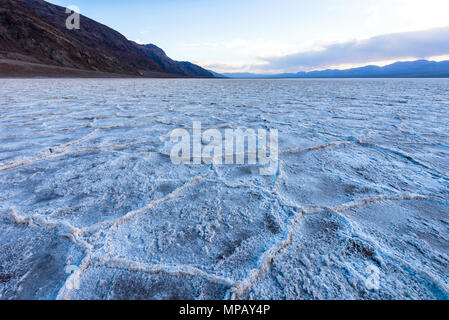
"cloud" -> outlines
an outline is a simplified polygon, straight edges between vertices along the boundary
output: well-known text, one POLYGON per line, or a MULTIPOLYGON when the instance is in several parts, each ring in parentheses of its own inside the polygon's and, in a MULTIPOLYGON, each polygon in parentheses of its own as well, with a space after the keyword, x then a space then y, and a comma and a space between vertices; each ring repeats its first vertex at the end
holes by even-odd
POLYGON ((184 48, 193 49, 224 52, 227 56, 231 55, 241 58, 259 59, 285 55, 290 53, 294 53, 308 45, 314 44, 315 42, 304 43, 300 46, 293 43, 288 43, 277 41, 270 41, 263 38, 260 38, 249 40, 239 38, 235 38, 227 41, 213 42, 208 42, 186 43, 183 44, 184 48))
POLYGON ((248 72, 264 72, 263 68, 260 67, 266 63, 256 64, 250 64, 242 62, 228 63, 218 63, 202 61, 193 61, 194 63, 203 67, 210 70, 221 73, 248 72))
POLYGON ((348 64, 362 64, 380 61, 390 60, 413 59, 422 59, 449 54, 449 27, 421 31, 397 33, 377 36, 363 40, 357 40, 341 43, 328 45, 318 49, 300 52, 279 57, 268 58, 264 59, 267 63, 264 67, 267 70, 275 70, 296 71, 318 69, 339 65, 348 64))

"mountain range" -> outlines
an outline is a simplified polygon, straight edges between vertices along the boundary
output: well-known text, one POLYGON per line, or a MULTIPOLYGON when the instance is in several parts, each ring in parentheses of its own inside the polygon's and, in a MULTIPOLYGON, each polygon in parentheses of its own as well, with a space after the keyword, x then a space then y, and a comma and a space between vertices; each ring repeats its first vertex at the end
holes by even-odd
POLYGON ((413 78, 428 77, 432 78, 443 77, 449 77, 449 61, 445 61, 439 62, 423 60, 418 60, 416 61, 398 62, 382 67, 371 65, 363 67, 343 70, 327 69, 328 70, 305 72, 292 73, 272 74, 236 73, 226 73, 220 74, 224 77, 233 78, 413 78))
POLYGON ((0 0, 0 76, 75 76, 98 77, 197 77, 210 78, 214 77, 210 72, 198 66, 188 62, 180 62, 170 59, 163 50, 152 44, 141 45, 129 40, 117 31, 84 16, 80 16, 80 30, 69 30, 65 27, 68 15, 65 8, 40 0, 0 0))

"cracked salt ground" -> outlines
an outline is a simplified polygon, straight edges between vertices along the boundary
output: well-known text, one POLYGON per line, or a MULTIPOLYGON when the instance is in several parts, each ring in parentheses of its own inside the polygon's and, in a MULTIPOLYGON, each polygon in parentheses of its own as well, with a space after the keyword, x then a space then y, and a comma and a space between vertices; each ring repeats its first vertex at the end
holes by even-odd
POLYGON ((397 80, 0 80, 0 298, 67 299, 330 299, 449 298, 448 268, 449 264, 449 179, 448 80, 397 80), (169 131, 178 128, 191 129, 193 121, 201 121, 203 128, 279 129, 279 170, 275 176, 260 176, 258 165, 173 165, 170 160, 169 131), (375 289, 366 286, 369 266, 379 269, 379 287, 375 289))

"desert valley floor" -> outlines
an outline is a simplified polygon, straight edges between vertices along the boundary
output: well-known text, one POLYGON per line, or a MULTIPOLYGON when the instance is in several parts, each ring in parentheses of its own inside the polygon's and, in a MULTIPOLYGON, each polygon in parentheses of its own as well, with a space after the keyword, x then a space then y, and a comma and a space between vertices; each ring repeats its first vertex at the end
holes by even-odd
POLYGON ((449 79, 305 80, 225 80, 45 79, 25 80, 0 80, 0 299, 370 299, 412 298, 449 299, 449 79), (170 132, 177 128, 191 129, 193 121, 201 121, 204 128, 262 128, 279 130, 279 163, 275 176, 260 176, 258 165, 175 165, 170 160, 170 132))

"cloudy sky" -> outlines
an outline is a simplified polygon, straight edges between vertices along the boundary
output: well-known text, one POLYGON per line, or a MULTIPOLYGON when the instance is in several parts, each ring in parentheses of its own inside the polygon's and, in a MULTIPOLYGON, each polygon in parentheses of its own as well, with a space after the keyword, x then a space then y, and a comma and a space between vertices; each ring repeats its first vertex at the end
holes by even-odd
POLYGON ((449 0, 252 0, 95 0, 51 0, 50 2, 64 6, 77 5, 82 13, 123 33, 127 38, 143 43, 153 43, 163 48, 170 57, 179 60, 188 60, 219 72, 255 72, 272 73, 317 70, 327 68, 344 68, 372 64, 384 65, 397 60, 412 60, 422 58, 438 60, 449 59, 449 0))

